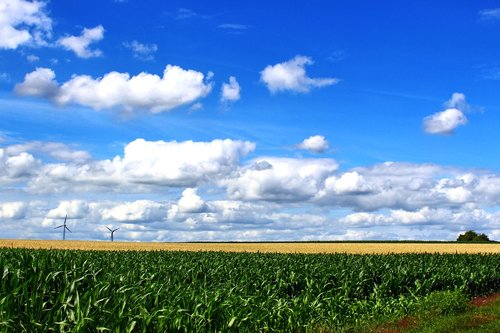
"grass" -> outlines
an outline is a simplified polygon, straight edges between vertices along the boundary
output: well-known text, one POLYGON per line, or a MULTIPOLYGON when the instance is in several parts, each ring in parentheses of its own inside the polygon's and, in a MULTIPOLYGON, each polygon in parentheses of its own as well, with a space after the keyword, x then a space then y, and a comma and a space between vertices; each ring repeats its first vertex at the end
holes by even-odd
POLYGON ((463 333, 467 332, 484 333, 496 333, 500 332, 500 294, 496 294, 489 297, 481 297, 481 299, 487 299, 486 303, 479 305, 474 302, 469 302, 466 296, 461 292, 456 290, 454 291, 445 291, 435 292, 428 295, 419 303, 415 314, 389 323, 379 324, 375 324, 368 327, 363 331, 374 333, 463 333))
POLYGON ((451 314, 436 316, 429 316, 425 318, 414 328, 406 332, 415 333, 445 333, 468 332, 496 333, 500 332, 500 298, 497 298, 495 301, 487 305, 479 307, 472 307, 466 310, 451 314))

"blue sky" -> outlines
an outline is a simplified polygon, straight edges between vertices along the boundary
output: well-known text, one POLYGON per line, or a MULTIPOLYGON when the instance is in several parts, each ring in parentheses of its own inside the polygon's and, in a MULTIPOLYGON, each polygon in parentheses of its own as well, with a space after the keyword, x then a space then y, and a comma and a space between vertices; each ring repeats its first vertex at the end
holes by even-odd
POLYGON ((497 42, 500 27, 500 3, 493 1, 458 2, 342 1, 205 2, 197 1, 45 1, 7 0, 0 7, 0 223, 4 225, 3 238, 60 238, 53 230, 67 214, 73 232, 68 238, 106 240, 109 235, 105 226, 121 227, 115 239, 153 241, 216 240, 449 239, 470 228, 500 239, 500 178, 499 131, 500 47, 497 42))

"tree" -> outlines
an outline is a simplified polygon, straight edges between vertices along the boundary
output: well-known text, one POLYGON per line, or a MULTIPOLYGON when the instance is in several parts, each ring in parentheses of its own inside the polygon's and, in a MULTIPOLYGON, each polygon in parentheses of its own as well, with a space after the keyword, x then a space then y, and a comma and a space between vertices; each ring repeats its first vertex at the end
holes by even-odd
POLYGON ((482 234, 478 234, 474 231, 470 230, 462 234, 460 234, 457 239, 458 242, 488 242, 490 241, 487 235, 483 233, 482 234))

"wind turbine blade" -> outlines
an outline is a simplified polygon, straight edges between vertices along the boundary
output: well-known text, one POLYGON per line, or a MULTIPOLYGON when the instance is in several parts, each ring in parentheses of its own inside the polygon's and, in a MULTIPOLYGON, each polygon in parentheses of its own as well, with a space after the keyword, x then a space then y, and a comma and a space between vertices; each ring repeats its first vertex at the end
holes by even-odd
POLYGON ((107 229, 111 232, 113 231, 108 227, 106 226, 107 229))
POLYGON ((67 217, 67 213, 64 220, 64 226, 66 223, 67 217))
POLYGON ((55 229, 60 228, 64 226, 65 225, 61 225, 54 228, 55 229))
POLYGON ((114 228, 113 232, 117 231, 119 228, 119 227, 115 229, 114 228))
POLYGON ((65 228, 66 229, 70 232, 72 233, 72 232, 66 225, 65 228))

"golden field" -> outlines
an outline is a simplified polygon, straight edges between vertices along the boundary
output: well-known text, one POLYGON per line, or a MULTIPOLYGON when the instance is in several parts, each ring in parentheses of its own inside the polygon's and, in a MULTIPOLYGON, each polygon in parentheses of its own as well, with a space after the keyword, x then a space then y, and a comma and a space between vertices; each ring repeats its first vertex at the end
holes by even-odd
POLYGON ((482 244, 436 243, 357 243, 353 242, 345 243, 246 243, 174 243, 148 242, 117 242, 93 241, 69 241, 37 240, 10 240, 0 240, 0 247, 19 248, 48 249, 92 250, 113 251, 156 251, 160 250, 167 251, 210 251, 243 252, 282 253, 340 253, 365 254, 411 253, 500 253, 500 243, 482 244))

